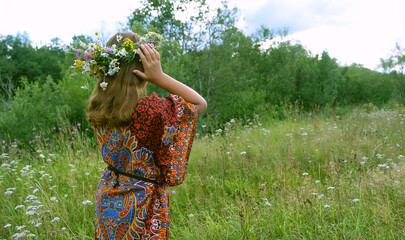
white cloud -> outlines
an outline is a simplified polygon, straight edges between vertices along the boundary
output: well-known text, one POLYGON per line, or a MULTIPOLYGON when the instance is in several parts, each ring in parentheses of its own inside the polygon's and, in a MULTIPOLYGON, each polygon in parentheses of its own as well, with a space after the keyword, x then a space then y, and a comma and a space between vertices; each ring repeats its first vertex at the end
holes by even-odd
POLYGON ((263 1, 259 1, 259 7, 247 7, 246 9, 240 6, 246 6, 247 1, 235 0, 236 4, 240 9, 244 18, 239 25, 243 27, 246 32, 252 32, 261 25, 265 25, 270 28, 276 30, 284 27, 288 27, 291 35, 287 38, 298 40, 305 46, 314 53, 320 53, 324 50, 328 51, 331 56, 337 58, 341 63, 349 65, 354 62, 362 64, 366 67, 375 68, 379 63, 379 59, 387 57, 391 49, 395 47, 395 42, 405 42, 405 33, 402 26, 405 21, 405 2, 398 0, 372 1, 362 0, 344 0, 338 1, 316 0, 279 0, 263 1))

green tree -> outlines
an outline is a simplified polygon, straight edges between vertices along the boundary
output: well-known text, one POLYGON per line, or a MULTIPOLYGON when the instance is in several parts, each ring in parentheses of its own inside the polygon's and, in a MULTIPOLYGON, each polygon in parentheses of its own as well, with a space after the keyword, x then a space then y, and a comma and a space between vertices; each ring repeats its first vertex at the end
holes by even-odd
POLYGON ((394 49, 393 49, 390 57, 386 59, 380 59, 381 63, 380 66, 383 70, 383 71, 387 73, 391 73, 390 75, 396 80, 396 84, 398 89, 398 94, 397 94, 399 102, 405 103, 405 49, 400 47, 399 43, 396 43, 396 45, 394 49))
MULTIPOLYGON (((56 80, 60 80, 62 77, 61 70, 62 72, 62 65, 65 57, 65 53, 59 44, 59 40, 55 38, 52 43, 44 46, 34 48, 31 43, 27 34, 17 34, 17 36, 13 36, 9 35, 4 37, 0 41, 0 76, 2 80, 15 87, 20 86, 19 80, 24 76, 28 82, 39 81, 49 76, 56 80)), ((11 95, 3 89, 2 95, 11 95)))

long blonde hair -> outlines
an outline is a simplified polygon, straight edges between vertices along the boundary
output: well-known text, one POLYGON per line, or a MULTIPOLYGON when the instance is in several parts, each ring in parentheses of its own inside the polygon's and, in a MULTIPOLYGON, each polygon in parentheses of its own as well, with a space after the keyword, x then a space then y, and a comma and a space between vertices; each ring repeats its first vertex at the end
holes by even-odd
MULTIPOLYGON (((145 95, 145 88, 147 82, 135 75, 132 71, 136 69, 142 71, 144 71, 142 63, 137 54, 134 59, 132 59, 128 64, 121 63, 120 70, 116 75, 112 76, 101 77, 98 81, 88 102, 87 109, 87 119, 93 127, 102 126, 109 126, 120 127, 128 125, 130 123, 134 109, 139 99, 145 95), (108 86, 105 91, 100 87, 100 83, 104 81, 108 82, 108 86)), ((105 46, 111 46, 114 44, 120 44, 117 40, 117 35, 122 35, 122 40, 127 38, 137 43, 140 39, 140 35, 132 32, 128 31, 126 32, 120 32, 111 37, 105 46)))

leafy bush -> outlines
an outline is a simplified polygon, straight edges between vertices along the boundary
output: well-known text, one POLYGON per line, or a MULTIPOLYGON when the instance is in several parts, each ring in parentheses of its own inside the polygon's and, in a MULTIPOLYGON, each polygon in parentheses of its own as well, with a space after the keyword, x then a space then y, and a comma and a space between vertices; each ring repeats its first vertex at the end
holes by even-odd
POLYGON ((57 83, 51 77, 47 77, 43 82, 39 81, 31 83, 28 83, 26 79, 22 81, 23 86, 17 89, 12 100, 0 113, 0 138, 12 141, 17 140, 23 142, 28 142, 41 136, 45 129, 66 125, 67 122, 87 124, 85 120, 85 104, 91 92, 91 86, 87 89, 82 89, 83 81, 83 77, 79 76, 68 76, 62 81, 57 83))

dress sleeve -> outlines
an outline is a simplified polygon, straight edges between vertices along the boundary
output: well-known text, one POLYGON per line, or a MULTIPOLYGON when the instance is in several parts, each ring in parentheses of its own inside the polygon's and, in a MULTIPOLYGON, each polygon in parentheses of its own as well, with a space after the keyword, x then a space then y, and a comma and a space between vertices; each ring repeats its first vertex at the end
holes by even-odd
POLYGON ((167 186, 175 186, 181 184, 185 179, 187 172, 187 165, 196 129, 198 114, 195 105, 186 101, 182 97, 175 95, 170 95, 163 99, 163 108, 164 128, 161 140, 162 147, 157 155, 160 163, 161 178, 157 180, 167 186))

